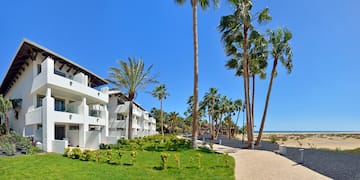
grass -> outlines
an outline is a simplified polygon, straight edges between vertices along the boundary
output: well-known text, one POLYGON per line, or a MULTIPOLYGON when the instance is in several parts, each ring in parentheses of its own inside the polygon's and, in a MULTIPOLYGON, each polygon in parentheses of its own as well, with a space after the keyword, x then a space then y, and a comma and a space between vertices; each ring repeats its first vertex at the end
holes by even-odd
POLYGON ((183 149, 179 151, 137 151, 136 162, 134 165, 130 155, 131 151, 124 151, 125 153, 122 157, 119 165, 111 165, 106 163, 104 159, 99 163, 92 161, 82 161, 65 157, 59 154, 55 154, 51 153, 39 155, 29 155, 10 157, 6 157, 0 158, 0 169, 1 179, 89 179, 177 179, 234 179, 234 167, 235 163, 232 157, 225 155, 219 155, 210 151, 183 149), (161 153, 165 152, 171 155, 168 160, 168 170, 161 170, 161 153), (201 165, 199 169, 199 156, 201 165))

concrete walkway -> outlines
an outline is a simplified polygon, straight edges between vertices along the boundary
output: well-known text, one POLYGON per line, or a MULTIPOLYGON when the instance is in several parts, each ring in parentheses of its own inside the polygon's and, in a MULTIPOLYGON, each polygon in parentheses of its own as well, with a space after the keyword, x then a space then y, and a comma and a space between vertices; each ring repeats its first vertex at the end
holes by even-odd
POLYGON ((214 144, 213 148, 216 152, 223 153, 229 153, 229 155, 233 156, 235 160, 235 178, 238 180, 250 180, 254 179, 259 180, 265 179, 264 180, 274 179, 279 180, 285 179, 298 180, 308 179, 317 180, 317 179, 322 180, 331 179, 327 177, 294 162, 282 156, 269 151, 255 150, 240 149, 214 144))

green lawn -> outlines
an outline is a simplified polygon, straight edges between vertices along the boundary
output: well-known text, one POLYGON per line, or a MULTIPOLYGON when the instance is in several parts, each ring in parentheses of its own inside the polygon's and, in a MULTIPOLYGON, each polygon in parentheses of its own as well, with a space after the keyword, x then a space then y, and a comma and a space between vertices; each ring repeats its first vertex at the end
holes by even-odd
POLYGON ((234 179, 234 160, 231 156, 218 155, 214 153, 205 152, 198 150, 185 150, 174 152, 170 151, 162 152, 143 150, 145 151, 137 151, 136 163, 131 166, 131 161, 130 152, 126 152, 121 161, 121 165, 110 165, 104 162, 100 163, 92 161, 82 161, 64 157, 58 154, 29 155, 12 157, 0 157, 0 179, 105 179, 192 179, 234 179), (159 170, 161 162, 160 153, 170 153, 168 170, 159 170), (174 158, 174 153, 179 154, 181 164, 179 169, 174 158), (199 152, 201 155, 201 168, 198 167, 198 160, 196 156, 199 152), (226 167, 226 157, 228 160, 228 167, 226 167))

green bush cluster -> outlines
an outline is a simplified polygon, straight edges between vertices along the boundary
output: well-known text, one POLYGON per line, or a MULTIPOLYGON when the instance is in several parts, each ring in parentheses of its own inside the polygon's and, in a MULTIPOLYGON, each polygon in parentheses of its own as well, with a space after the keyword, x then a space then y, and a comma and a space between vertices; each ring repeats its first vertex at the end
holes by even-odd
MULTIPOLYGON (((121 164, 121 160, 124 155, 126 155, 125 151, 112 149, 102 150, 93 150, 95 151, 87 150, 83 150, 83 151, 79 148, 66 148, 65 147, 63 156, 69 158, 74 159, 78 159, 82 161, 92 161, 100 163, 106 163, 114 165, 119 165, 121 164)), ((131 151, 131 152, 127 154, 131 157, 131 165, 135 165, 137 155, 137 151, 131 151)))
POLYGON ((0 149, 7 155, 13 155, 15 154, 17 149, 22 150, 22 152, 28 153, 32 153, 33 148, 29 138, 27 137, 23 137, 14 131, 11 131, 10 133, 3 135, 0 136, 0 149))

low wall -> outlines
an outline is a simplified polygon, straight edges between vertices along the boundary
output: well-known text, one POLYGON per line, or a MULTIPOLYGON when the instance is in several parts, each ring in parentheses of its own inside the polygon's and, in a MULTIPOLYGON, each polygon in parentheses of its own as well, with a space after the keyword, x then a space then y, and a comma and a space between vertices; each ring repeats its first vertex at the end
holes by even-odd
POLYGON ((86 132, 86 140, 85 147, 91 149, 99 149, 99 145, 101 142, 101 132, 99 131, 90 131, 86 132))
POLYGON ((66 140, 53 140, 52 143, 52 152, 61 153, 59 154, 64 154, 64 149, 68 147, 68 141, 66 140))
POLYGON ((117 144, 117 142, 119 138, 120 137, 114 136, 107 136, 106 139, 106 144, 117 144))

